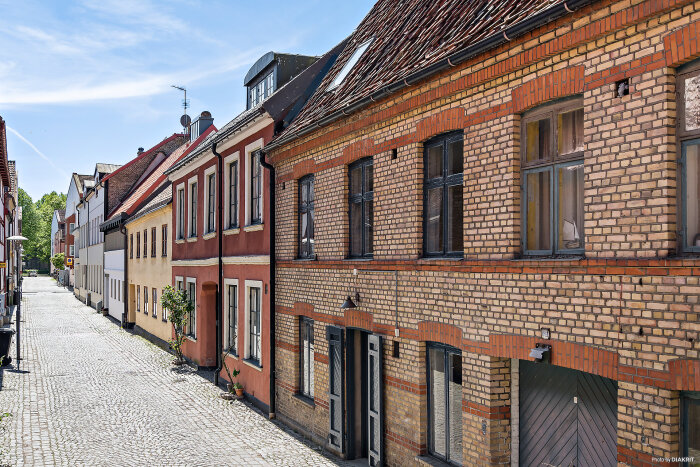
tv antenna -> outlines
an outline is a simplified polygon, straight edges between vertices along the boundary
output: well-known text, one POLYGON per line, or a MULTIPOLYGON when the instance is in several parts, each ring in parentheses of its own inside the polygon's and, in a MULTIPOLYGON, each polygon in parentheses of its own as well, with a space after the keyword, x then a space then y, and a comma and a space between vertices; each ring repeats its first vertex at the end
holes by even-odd
POLYGON ((185 87, 181 86, 171 85, 171 87, 184 92, 184 97, 182 103, 184 112, 180 120, 181 125, 182 125, 184 130, 184 134, 189 134, 189 128, 191 121, 191 119, 187 113, 187 110, 189 106, 189 101, 187 98, 187 91, 185 87))

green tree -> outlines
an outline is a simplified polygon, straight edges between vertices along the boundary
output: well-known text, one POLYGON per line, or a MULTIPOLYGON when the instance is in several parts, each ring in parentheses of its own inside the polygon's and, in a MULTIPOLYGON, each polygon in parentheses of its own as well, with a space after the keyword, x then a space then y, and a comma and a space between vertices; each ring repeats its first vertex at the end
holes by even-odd
POLYGON ((49 262, 51 254, 51 244, 53 240, 51 237, 51 226, 55 209, 65 209, 66 199, 66 195, 61 193, 52 192, 44 195, 39 201, 33 202, 30 196, 20 187, 18 197, 18 203, 22 208, 22 235, 29 239, 22 245, 25 251, 25 255, 29 258, 36 258, 44 262, 49 262))
POLYGON ((51 262, 56 269, 59 270, 64 270, 65 268, 65 254, 63 253, 58 253, 56 254, 50 258, 51 262))
POLYGON ((168 284, 163 291, 161 298, 161 306, 168 310, 168 319, 173 325, 175 338, 169 341, 171 348, 175 351, 177 358, 175 363, 180 364, 184 363, 182 351, 182 347, 185 337, 185 327, 188 322, 188 318, 190 314, 194 309, 193 303, 189 299, 185 290, 178 290, 168 284))

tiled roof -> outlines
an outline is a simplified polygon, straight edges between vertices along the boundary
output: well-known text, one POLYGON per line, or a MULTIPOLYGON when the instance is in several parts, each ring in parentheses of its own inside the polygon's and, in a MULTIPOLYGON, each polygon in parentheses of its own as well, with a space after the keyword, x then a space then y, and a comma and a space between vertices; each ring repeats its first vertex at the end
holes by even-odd
POLYGON ((288 140, 294 135, 318 125, 319 121, 370 98, 378 100, 401 86, 418 72, 429 70, 459 52, 490 38, 506 41, 503 34, 513 26, 541 14, 544 21, 552 20, 545 11, 554 5, 563 4, 563 0, 379 0, 353 33, 347 45, 317 90, 300 113, 278 140, 288 140), (358 47, 372 38, 371 44, 338 87, 329 92, 328 88, 358 47))
POLYGON ((11 186, 10 184, 11 192, 16 196, 18 192, 17 187, 17 182, 16 161, 12 160, 8 160, 8 164, 11 186))
POLYGON ((110 215, 109 219, 123 212, 130 215, 139 207, 139 203, 159 188, 165 181, 165 172, 181 159, 189 154, 191 150, 196 148, 211 135, 217 131, 213 124, 197 139, 193 143, 188 141, 179 147, 163 160, 130 194, 110 215))
POLYGON ((166 180, 159 188, 160 191, 147 203, 134 212, 127 222, 128 223, 169 204, 172 200, 171 182, 166 180))
POLYGON ((54 211, 58 222, 64 222, 65 220, 65 209, 59 209, 54 211))

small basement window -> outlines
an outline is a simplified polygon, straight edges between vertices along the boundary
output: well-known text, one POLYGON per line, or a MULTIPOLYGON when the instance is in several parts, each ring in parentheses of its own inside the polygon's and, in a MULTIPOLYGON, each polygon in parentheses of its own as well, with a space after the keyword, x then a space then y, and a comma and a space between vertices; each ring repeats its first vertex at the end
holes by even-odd
POLYGON ((340 72, 335 78, 332 83, 327 90, 332 90, 339 86, 344 80, 369 46, 373 40, 371 37, 370 39, 361 44, 353 53, 350 58, 343 67, 340 72))

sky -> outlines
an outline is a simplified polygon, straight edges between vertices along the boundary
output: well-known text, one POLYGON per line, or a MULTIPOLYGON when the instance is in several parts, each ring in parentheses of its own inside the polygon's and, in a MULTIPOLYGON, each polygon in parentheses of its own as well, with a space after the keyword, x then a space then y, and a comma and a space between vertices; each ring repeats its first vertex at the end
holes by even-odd
POLYGON ((211 112, 219 128, 245 109, 244 75, 255 61, 267 51, 313 55, 321 55, 351 33, 374 4, 374 0, 304 0, 282 1, 213 0, 205 2, 190 0, 80 0, 66 1, 0 0, 0 116, 6 121, 8 137, 8 158, 17 161, 19 185, 35 200, 50 191, 67 192, 72 172, 92 175, 96 162, 122 164, 134 158, 139 147, 150 148, 166 137, 181 131, 182 93, 170 85, 185 86, 190 104, 189 115, 197 115, 206 109, 211 112))

